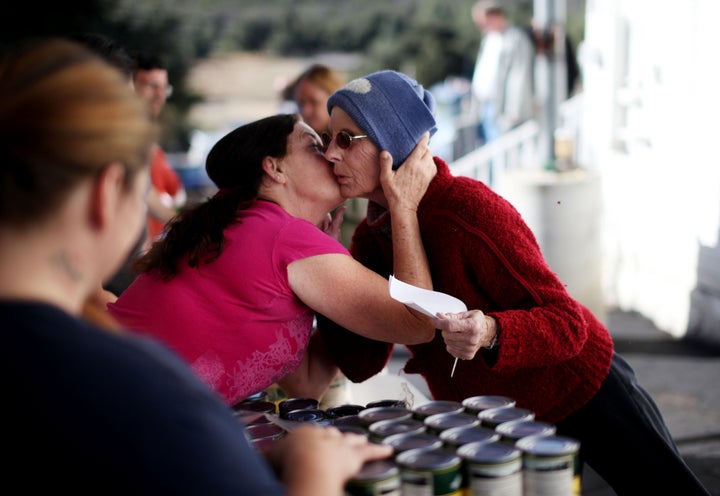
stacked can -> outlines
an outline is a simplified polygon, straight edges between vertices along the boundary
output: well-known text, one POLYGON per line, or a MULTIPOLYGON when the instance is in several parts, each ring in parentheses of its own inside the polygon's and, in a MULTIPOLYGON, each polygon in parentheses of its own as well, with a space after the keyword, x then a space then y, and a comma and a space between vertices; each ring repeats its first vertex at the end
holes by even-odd
POLYGON ((463 467, 464 483, 467 488, 467 494, 474 496, 523 496, 522 452, 518 449, 497 441, 491 442, 474 442, 462 445, 457 451, 458 456, 463 460, 463 467))
POLYGON ((514 446, 519 439, 530 436, 539 435, 554 435, 556 432, 556 427, 551 424, 534 420, 515 420, 502 423, 496 426, 495 430, 501 437, 502 441, 514 446))
POLYGON ((487 409, 503 407, 514 407, 517 402, 513 399, 505 396, 491 395, 481 395, 479 396, 469 397, 463 400, 462 404, 466 412, 473 414, 477 414, 487 409))
POLYGON ((462 403, 454 401, 437 400, 435 401, 430 401, 421 405, 417 406, 412 409, 412 413, 415 418, 422 421, 426 418, 432 415, 444 413, 460 413, 465 411, 462 403))
POLYGON ((420 449, 407 450, 397 455, 394 460, 400 468, 402 496, 463 496, 463 489, 462 465, 460 457, 445 450, 437 449, 420 449))
POLYGON ((422 421, 412 418, 398 418, 378 421, 373 423, 368 426, 370 440, 380 444, 384 438, 397 434, 406 433, 420 434, 425 432, 426 428, 422 421))
POLYGON ((391 460, 374 460, 365 463, 358 474, 346 483, 345 488, 345 496, 401 496, 401 486, 400 471, 397 465, 391 460))
POLYGON ((440 433, 439 437, 445 448, 453 452, 463 445, 474 442, 490 442, 499 441, 502 437, 494 430, 478 425, 476 426, 464 426, 447 429, 440 433))
POLYGON ((568 437, 556 435, 535 435, 519 439, 516 443, 516 447, 523 451, 523 483, 526 496, 579 496, 581 492, 581 478, 578 455, 580 444, 577 440, 568 437))
POLYGON ((395 455, 411 449, 441 449, 443 446, 443 441, 434 435, 426 432, 421 433, 400 433, 388 436, 382 440, 382 444, 387 444, 393 447, 395 455))
POLYGON ((473 396, 462 401, 433 401, 411 408, 402 400, 381 400, 363 405, 344 404, 321 410, 317 401, 309 398, 288 398, 275 404, 259 396, 233 406, 233 413, 247 424, 247 437, 257 449, 262 450, 286 434, 286 430, 272 422, 273 414, 284 420, 303 421, 335 426, 340 430, 367 435, 372 441, 393 446, 394 456, 390 459, 366 463, 361 472, 346 485, 347 496, 537 496, 579 496, 581 490, 580 443, 575 439, 557 435, 555 426, 536 420, 534 412, 518 407, 513 399, 506 396, 473 396))
POLYGON ((422 421, 429 431, 439 436, 442 432, 448 429, 458 427, 471 427, 480 425, 480 420, 477 416, 462 412, 448 412, 444 413, 439 413, 428 416, 422 421))
POLYGON ((481 425, 494 429, 499 425, 506 422, 518 420, 533 420, 535 417, 535 413, 527 409, 516 407, 499 407, 484 410, 478 413, 478 417, 481 421, 481 425))

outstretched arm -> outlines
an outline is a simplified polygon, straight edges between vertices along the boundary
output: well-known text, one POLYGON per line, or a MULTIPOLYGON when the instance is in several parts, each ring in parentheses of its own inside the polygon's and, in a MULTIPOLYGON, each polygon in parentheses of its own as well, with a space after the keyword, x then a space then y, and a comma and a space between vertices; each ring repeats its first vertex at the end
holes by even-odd
POLYGON ((321 399, 339 370, 333 358, 329 352, 321 334, 315 331, 311 337, 308 348, 299 367, 295 371, 278 382, 283 391, 290 397, 305 397, 321 399))
POLYGON ((365 462, 380 459, 387 458, 392 455, 392 446, 371 443, 365 436, 352 433, 343 433, 333 427, 319 427, 304 425, 292 431, 284 438, 272 445, 266 453, 267 459, 275 469, 286 488, 286 496, 340 495, 344 493, 344 487, 347 481, 359 472, 365 462))
MULTIPOLYGON (((311 257, 293 262, 288 269, 290 285, 297 296, 311 308, 352 332, 377 340, 392 343, 414 344, 428 342, 434 337, 435 332, 431 320, 389 297, 388 280, 348 256, 336 254, 328 254, 311 257)), ((385 150, 380 154, 381 182, 391 214, 395 276, 404 282, 430 289, 432 284, 427 260, 420 236, 417 210, 422 198, 437 170, 428 147, 429 133, 425 134, 406 161, 396 171, 392 171, 392 157, 385 150)))

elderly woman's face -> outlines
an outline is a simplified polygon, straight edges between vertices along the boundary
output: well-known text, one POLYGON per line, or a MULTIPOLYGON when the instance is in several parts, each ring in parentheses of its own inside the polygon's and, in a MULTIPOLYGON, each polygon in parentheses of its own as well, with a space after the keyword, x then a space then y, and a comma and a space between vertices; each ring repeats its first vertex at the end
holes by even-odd
MULTIPOLYGON (((344 149, 339 146, 336 138, 331 141, 325 153, 326 158, 333 163, 333 171, 340 186, 341 194, 346 198, 363 197, 381 204, 386 204, 380 182, 380 163, 379 159, 380 151, 376 145, 368 138, 351 140, 349 148, 344 149)), ((353 136, 364 135, 365 133, 352 119, 345 111, 338 107, 334 107, 331 112, 330 125, 330 134, 334 139, 339 132, 344 131, 353 136)))

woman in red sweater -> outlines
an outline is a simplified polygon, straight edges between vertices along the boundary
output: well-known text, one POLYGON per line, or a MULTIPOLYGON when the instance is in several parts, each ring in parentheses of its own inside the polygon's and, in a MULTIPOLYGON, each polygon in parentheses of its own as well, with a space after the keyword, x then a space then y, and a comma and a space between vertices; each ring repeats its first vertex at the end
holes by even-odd
MULTIPOLYGON (((412 356, 403 369, 408 373, 419 373, 425 378, 434 399, 459 401, 476 395, 502 395, 514 398, 518 406, 534 411, 538 419, 556 424, 558 433, 578 439, 581 443, 580 456, 620 494, 708 494, 680 456, 657 407, 646 391, 637 383, 633 370, 614 350, 609 330, 585 307, 570 296, 562 282, 545 261, 535 237, 514 207, 484 184, 471 178, 453 176, 447 164, 436 156, 437 173, 417 209, 421 236, 431 269, 434 289, 460 298, 473 311, 437 317, 435 324, 440 331, 430 343, 409 346, 412 356), (462 358, 451 378, 454 357, 462 358)), ((393 271, 389 212, 381 207, 383 194, 379 181, 378 150, 388 150, 399 165, 424 133, 435 129, 433 96, 414 80, 395 71, 380 71, 348 83, 328 99, 332 134, 326 138, 326 158, 332 162, 344 196, 368 198, 367 217, 356 227, 350 251, 360 262, 387 278, 393 271)), ((384 369, 394 345, 365 338, 345 331, 321 316, 318 324, 342 371, 354 382, 364 381, 384 369)))

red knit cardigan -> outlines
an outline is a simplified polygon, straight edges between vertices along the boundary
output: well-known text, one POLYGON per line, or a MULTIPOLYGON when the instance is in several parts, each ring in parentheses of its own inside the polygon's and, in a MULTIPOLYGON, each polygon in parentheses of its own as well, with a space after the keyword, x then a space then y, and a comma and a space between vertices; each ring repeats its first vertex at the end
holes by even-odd
MULTIPOLYGON (((467 177, 454 177, 445 162, 435 157, 438 172, 419 206, 418 215, 423 243, 429 260, 434 289, 461 298, 469 309, 479 309, 496 319, 501 334, 497 350, 482 350, 470 361, 459 360, 453 379, 450 374, 454 359, 448 354, 439 330, 432 342, 408 346, 412 356, 403 369, 408 373, 419 373, 425 378, 434 399, 458 401, 476 395, 505 395, 516 400, 518 406, 534 411, 538 419, 553 423, 561 420, 587 403, 597 392, 608 373, 613 353, 613 342, 607 329, 589 310, 571 297, 562 282, 546 263, 534 235, 513 206, 481 182, 467 177)), ((389 360, 394 345, 364 338, 340 327, 319 315, 318 326, 344 374, 353 382, 361 382, 380 372, 389 360)), ((370 202, 367 217, 356 227, 350 250, 357 260, 385 277, 392 273, 393 259, 388 212, 370 202)))

